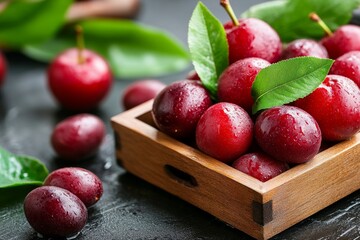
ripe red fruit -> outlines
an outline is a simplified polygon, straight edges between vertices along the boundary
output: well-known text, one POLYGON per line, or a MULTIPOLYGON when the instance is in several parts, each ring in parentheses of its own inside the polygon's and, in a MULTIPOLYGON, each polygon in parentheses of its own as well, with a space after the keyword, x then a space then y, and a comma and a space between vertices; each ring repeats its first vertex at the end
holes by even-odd
POLYGON ((68 190, 52 186, 42 186, 31 191, 26 197, 24 201, 24 209, 25 215, 29 223, 34 229, 36 231, 45 237, 66 238, 70 238, 76 236, 82 229, 85 225, 88 217, 87 210, 83 202, 76 196, 70 192, 68 190))
POLYGON ((292 163, 303 163, 308 161, 314 157, 318 152, 320 148, 322 138, 320 129, 316 121, 311 115, 299 108, 292 106, 279 106, 263 111, 257 118, 255 124, 255 139, 263 151, 275 159, 281 161, 292 163))
POLYGON ((239 19, 239 26, 234 26, 233 22, 229 22, 224 25, 226 31, 229 48, 229 60, 231 64, 238 60, 244 58, 255 57, 264 59, 271 63, 277 62, 281 55, 282 44, 278 35, 276 31, 269 25, 265 22, 259 19, 251 18, 245 19, 239 19))
POLYGON ((348 139, 360 130, 360 89, 353 81, 345 77, 337 75, 328 75, 319 87, 309 95, 294 102, 294 105, 303 109, 313 116, 320 126, 322 134, 324 140, 331 141, 338 141, 348 139))
POLYGON ((264 154, 260 153, 250 153, 242 156, 233 162, 232 166, 238 170, 247 174, 263 182, 265 182, 279 175, 289 169, 289 165, 284 162, 274 160, 268 156, 264 154))
POLYGON ((201 117, 196 128, 196 143, 200 150, 212 157, 213 157, 223 162, 229 162, 234 160, 247 151, 253 139, 253 123, 248 113, 243 109, 237 105, 231 103, 221 102, 208 108, 201 117))
POLYGON ((191 80, 201 80, 196 71, 195 70, 191 70, 193 71, 190 71, 186 77, 186 79, 191 80))
POLYGON ((156 97, 156 96, 162 89, 166 87, 167 86, 163 83, 157 80, 142 80, 134 83, 128 86, 125 90, 123 94, 122 100, 122 104, 126 110, 130 109, 147 101, 156 97))
POLYGON ((251 112, 251 109, 254 102, 251 93, 251 88, 256 76, 260 71, 262 69, 270 65, 268 61, 258 58, 246 58, 237 61, 224 70, 219 79, 218 86, 218 95, 219 101, 230 102, 238 105, 245 109, 247 112, 251 112))
POLYGON ((7 64, 5 58, 5 57, 0 51, 0 88, 3 85, 5 78, 7 70, 7 64))
POLYGON ((328 54, 326 48, 322 45, 316 41, 309 39, 298 39, 289 43, 284 50, 283 50, 281 59, 287 59, 296 57, 307 56, 311 56, 321 58, 328 58, 328 54))
POLYGON ((332 74, 344 76, 351 79, 352 80, 360 87, 360 51, 352 51, 343 55, 336 59, 331 68, 329 73, 332 74))
POLYGON ((44 183, 45 186, 54 186, 62 188, 68 190, 74 194, 84 203, 87 208, 95 204, 101 197, 103 193, 103 188, 101 180, 93 173, 87 170, 82 168, 72 167, 58 169, 50 173, 45 180, 44 183))
POLYGON ((78 161, 91 156, 96 153, 102 142, 105 135, 105 126, 102 120, 95 116, 90 114, 78 114, 65 119, 57 124, 54 129, 51 136, 51 143, 58 156, 66 160, 78 161))
POLYGON ((355 25, 344 25, 340 27, 333 33, 333 34, 322 39, 321 42, 327 50, 330 58, 335 59, 348 52, 356 50, 360 50, 360 41, 357 40, 360 39, 360 27, 355 25))
POLYGON ((172 83, 162 90, 155 98, 152 109, 152 113, 154 121, 160 130, 169 135, 175 138, 180 139, 188 138, 194 135, 197 122, 203 113, 212 103, 208 91, 203 87, 199 81, 187 80, 183 80, 172 83))
POLYGON ((79 54, 78 49, 69 49, 57 56, 51 64, 48 70, 48 85, 53 95, 60 105, 69 110, 76 111, 87 111, 96 108, 106 96, 110 89, 112 82, 112 75, 109 67, 105 60, 97 54, 89 50, 82 50, 83 62, 79 64, 79 54))
POLYGON ((333 33, 323 20, 315 13, 310 13, 309 18, 313 21, 319 24, 319 25, 324 31, 327 35, 321 41, 322 44, 327 50, 330 58, 335 59, 346 53, 351 51, 360 50, 360 43, 358 40, 360 37, 360 27, 355 25, 342 25, 333 33))

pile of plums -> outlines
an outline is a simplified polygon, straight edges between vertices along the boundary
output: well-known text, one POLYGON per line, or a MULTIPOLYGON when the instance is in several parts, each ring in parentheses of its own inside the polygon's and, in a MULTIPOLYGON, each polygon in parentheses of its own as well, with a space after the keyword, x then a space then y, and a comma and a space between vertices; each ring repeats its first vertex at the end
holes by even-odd
POLYGON ((218 78, 217 102, 212 101, 209 93, 199 80, 199 76, 194 71, 188 74, 188 79, 175 82, 163 89, 155 98, 152 109, 153 118, 158 129, 174 138, 187 142, 195 139, 196 147, 206 154, 264 182, 276 176, 297 164, 305 163, 314 158, 323 142, 336 142, 348 139, 360 131, 360 27, 351 25, 341 26, 335 33, 330 33, 319 42, 311 39, 299 39, 283 46, 276 31, 266 23, 258 19, 248 18, 230 22, 224 24, 229 46, 229 65, 218 78), (255 101, 251 95, 251 88, 257 74, 263 69, 278 61, 301 56, 311 56, 321 58, 332 58, 336 60, 322 84, 309 95, 292 103, 267 109, 255 115, 250 112, 255 101))
POLYGON ((87 208, 99 201, 103 193, 103 188, 101 180, 93 173, 83 168, 69 167, 58 169, 49 174, 45 180, 43 186, 33 189, 26 197, 24 203, 24 209, 25 215, 30 225, 42 236, 48 238, 57 238, 61 237, 66 238, 72 238, 77 236, 86 224, 88 216, 87 208))

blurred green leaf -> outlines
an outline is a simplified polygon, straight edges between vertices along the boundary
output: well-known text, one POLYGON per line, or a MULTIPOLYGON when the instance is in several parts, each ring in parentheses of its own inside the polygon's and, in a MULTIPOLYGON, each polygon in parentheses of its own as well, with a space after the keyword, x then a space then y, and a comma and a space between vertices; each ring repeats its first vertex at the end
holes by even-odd
MULTIPOLYGON (((123 78, 144 77, 157 76, 171 73, 182 70, 188 66, 190 59, 187 51, 180 43, 166 33, 156 29, 140 25, 134 22, 127 20, 94 19, 92 20, 85 20, 79 23, 83 28, 86 48, 90 49, 98 53, 107 59, 115 76, 123 78)), ((73 28, 69 27, 61 32, 54 38, 42 44, 32 45, 28 45, 24 47, 23 52, 27 55, 35 59, 42 61, 50 61, 61 52, 68 48, 75 47, 75 36, 73 28)))
POLYGON ((348 23, 352 15, 352 11, 358 7, 360 3, 360 0, 315 0, 276 0, 255 5, 241 15, 244 17, 252 17, 261 19, 270 24, 279 34, 283 42, 288 42, 300 38, 310 38, 319 39, 324 36, 324 31, 315 23, 310 20, 308 16, 312 12, 316 12, 322 19, 332 30, 336 30, 340 26, 348 23))
POLYGON ((70 5, 72 4, 73 0, 16 0, 8 1, 6 8, 0 13, 0 44, 3 46, 15 48, 25 44, 36 43, 46 40, 53 36, 64 23, 65 19, 65 15, 70 5))

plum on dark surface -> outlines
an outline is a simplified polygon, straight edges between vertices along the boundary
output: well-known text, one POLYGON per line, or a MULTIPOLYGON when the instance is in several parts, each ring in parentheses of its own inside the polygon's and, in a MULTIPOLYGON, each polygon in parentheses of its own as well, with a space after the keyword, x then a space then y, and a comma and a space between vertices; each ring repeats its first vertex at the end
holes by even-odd
POLYGON ((230 102, 238 105, 245 109, 247 112, 251 112, 251 109, 254 102, 251 93, 251 88, 256 76, 260 71, 262 69, 270 65, 268 61, 258 58, 246 58, 237 61, 224 70, 224 71, 220 76, 218 84, 218 95, 219 101, 230 102))
POLYGON ((203 87, 199 81, 187 80, 183 80, 172 83, 162 90, 155 98, 152 109, 152 114, 154 121, 159 129, 165 133, 177 139, 184 139, 193 136, 195 132, 196 125, 200 117, 207 108, 211 106, 212 102, 211 101, 210 95, 207 90, 203 87))
POLYGON ((69 49, 57 56, 48 68, 48 86, 53 95, 60 105, 69 110, 76 111, 87 111, 96 108, 109 92, 112 84, 112 75, 109 67, 105 60, 97 54, 89 50, 84 49, 82 52, 83 62, 79 64, 78 55, 79 57, 78 49, 69 49))
POLYGON ((95 204, 101 197, 103 193, 103 188, 101 180, 93 173, 88 170, 82 168, 74 167, 67 167, 58 169, 50 173, 45 180, 44 183, 45 186, 54 186, 62 188, 68 190, 74 194, 84 203, 87 208, 95 204))
POLYGON ((255 138, 262 150, 270 156, 277 160, 292 163, 303 163, 308 161, 314 157, 319 151, 321 144, 322 138, 320 129, 317 123, 313 117, 302 109, 292 106, 281 106, 268 109, 262 112, 257 118, 255 124, 255 138))
POLYGON ((51 137, 51 143, 58 156, 66 160, 77 161, 91 156, 96 153, 102 142, 105 135, 105 126, 102 120, 96 116, 91 114, 78 114, 67 118, 57 124, 53 130, 51 137))
POLYGON ((128 86, 124 91, 122 99, 122 104, 126 110, 130 109, 138 105, 156 97, 156 96, 162 89, 166 87, 166 84, 163 83, 157 80, 154 80, 150 79, 148 80, 144 80, 138 81, 128 86))
POLYGON ((297 57, 305 56, 309 56, 321 58, 328 58, 328 54, 326 48, 322 45, 316 41, 311 39, 298 39, 289 43, 285 48, 282 53, 281 59, 287 59, 297 57))
POLYGON ((215 158, 223 162, 229 162, 234 160, 247 151, 253 139, 253 123, 248 113, 244 109, 237 105, 232 103, 220 102, 207 109, 201 117, 196 128, 196 143, 199 149, 210 156, 215 158))
POLYGON ((31 191, 26 197, 24 201, 24 209, 25 215, 29 223, 37 232, 45 237, 72 237, 77 235, 82 230, 86 223, 88 215, 87 210, 83 202, 75 195, 67 190, 53 186, 42 186, 31 191))
POLYGON ((360 51, 351 51, 337 58, 333 64, 331 68, 329 73, 332 74, 344 76, 351 79, 352 80, 360 87, 360 51))
POLYGON ((263 182, 267 181, 284 172, 289 169, 289 165, 285 162, 277 161, 262 153, 249 153, 242 156, 233 162, 232 166, 238 170, 247 174, 263 182))
POLYGON ((324 140, 329 141, 338 141, 347 139, 360 131, 360 89, 351 79, 338 75, 328 75, 319 87, 309 95, 294 102, 294 105, 303 109, 312 115, 319 124, 322 134, 324 140))

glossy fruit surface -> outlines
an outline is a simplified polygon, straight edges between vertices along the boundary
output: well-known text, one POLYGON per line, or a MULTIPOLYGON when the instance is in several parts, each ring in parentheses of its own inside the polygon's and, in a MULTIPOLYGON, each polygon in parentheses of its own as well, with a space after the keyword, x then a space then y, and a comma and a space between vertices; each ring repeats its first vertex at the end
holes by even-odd
POLYGON ((316 121, 311 115, 299 108, 292 106, 279 106, 263 111, 257 118, 255 124, 255 138, 262 150, 270 156, 277 160, 292 163, 303 163, 308 161, 314 157, 318 152, 320 148, 322 138, 320 129, 316 121))
POLYGON ((298 39, 289 43, 284 50, 283 50, 281 59, 287 59, 297 57, 305 56, 309 56, 321 58, 328 58, 328 54, 326 48, 322 45, 316 41, 309 39, 298 39))
POLYGON ((4 83, 5 79, 7 70, 7 63, 5 59, 5 56, 0 51, 0 88, 4 83))
POLYGON ((103 188, 101 180, 93 173, 85 169, 76 167, 67 167, 58 169, 50 173, 44 181, 44 185, 60 187, 69 191, 76 195, 85 205, 87 207, 89 207, 96 203, 101 197, 103 193, 103 188))
POLYGON ((329 73, 332 74, 344 76, 349 78, 352 80, 360 87, 360 51, 352 51, 343 55, 336 59, 331 68, 329 73))
POLYGON ((157 80, 141 80, 129 85, 124 91, 122 99, 122 104, 126 110, 130 109, 147 101, 156 97, 156 96, 162 89, 166 87, 167 86, 163 83, 157 80))
POLYGON ((333 35, 326 37, 321 40, 321 42, 327 50, 330 58, 335 59, 346 53, 351 51, 360 50, 360 41, 357 39, 360 39, 360 27, 355 25, 344 25, 340 27, 333 33, 333 35))
POLYGON ((360 130, 360 89, 353 81, 345 77, 337 75, 328 75, 319 87, 309 95, 304 98, 297 100, 294 105, 303 109, 312 115, 319 124, 324 140, 331 141, 338 141, 348 139, 360 130))
POLYGON ((243 109, 237 105, 231 103, 221 102, 216 104, 215 104, 206 110, 199 120, 196 130, 196 143, 200 150, 212 157, 213 157, 223 162, 229 162, 234 160, 247 151, 253 139, 253 123, 248 113, 243 109))
POLYGON ((200 117, 203 113, 212 103, 209 94, 199 81, 187 80, 183 80, 172 83, 162 90, 157 96, 154 101, 152 110, 153 118, 159 129, 165 133, 178 139, 188 138, 194 135, 197 123, 200 117))
POLYGON ((277 161, 262 153, 249 153, 242 156, 233 162, 232 166, 238 170, 247 174, 263 182, 267 181, 284 172, 289 169, 289 165, 285 162, 277 161))
POLYGON ((251 112, 252 107, 253 103, 253 99, 251 95, 251 88, 256 76, 260 71, 262 69, 270 65, 268 61, 258 58, 246 58, 237 61, 224 70, 219 79, 218 86, 218 95, 219 101, 234 103, 244 108, 247 112, 251 112))
POLYGON ((105 126, 102 120, 96 116, 89 114, 79 114, 67 118, 57 124, 54 129, 51 136, 51 143, 58 156, 66 160, 76 161, 81 160, 92 155, 96 153, 102 142, 105 135, 105 126))
POLYGON ((271 63, 275 62, 279 59, 281 54, 282 46, 279 36, 273 28, 265 22, 259 19, 251 18, 244 19, 239 19, 239 26, 234 26, 232 22, 229 22, 224 25, 226 31, 229 48, 229 58, 230 64, 240 59, 246 58, 253 57, 261 58, 271 63))
POLYGON ((29 223, 34 229, 36 231, 45 237, 71 237, 77 235, 85 225, 87 220, 87 209, 80 199, 67 190, 52 186, 42 186, 31 191, 26 197, 24 201, 24 209, 25 215, 29 223))
POLYGON ((48 68, 48 85, 53 95, 60 105, 69 110, 76 111, 87 111, 96 108, 109 92, 112 82, 112 75, 109 67, 105 60, 94 52, 87 50, 83 50, 82 53, 84 59, 84 63, 79 63, 78 53, 78 49, 69 49, 57 56, 48 68))

